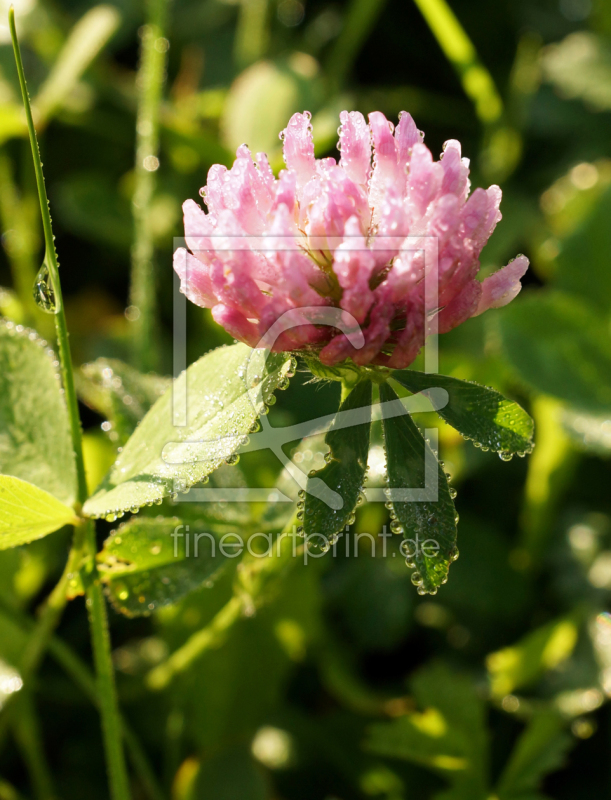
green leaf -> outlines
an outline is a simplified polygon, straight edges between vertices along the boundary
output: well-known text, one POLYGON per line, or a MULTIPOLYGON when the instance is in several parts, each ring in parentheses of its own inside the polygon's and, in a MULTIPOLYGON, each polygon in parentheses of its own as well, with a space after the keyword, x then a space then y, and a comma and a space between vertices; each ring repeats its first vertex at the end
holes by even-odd
POLYGON ((393 372, 391 377, 414 394, 437 386, 447 390, 449 397, 448 405, 437 411, 442 418, 464 436, 483 448, 501 452, 522 454, 532 451, 534 426, 533 419, 518 404, 507 399, 495 390, 476 383, 441 375, 406 370, 393 372))
POLYGON ((468 677, 453 672, 442 663, 422 668, 411 681, 413 693, 421 710, 410 712, 395 721, 375 724, 369 727, 365 748, 378 755, 402 759, 426 766, 442 774, 448 780, 464 788, 468 786, 471 790, 465 797, 485 797, 487 750, 484 704, 475 691, 472 681, 468 677))
POLYGON ((67 410, 60 389, 59 377, 43 342, 32 332, 26 330, 20 333, 10 323, 0 324, 0 473, 8 474, 29 482, 51 494, 67 505, 73 504, 76 494, 76 472, 71 443, 67 410))
POLYGON ((272 354, 265 360, 265 351, 252 349, 241 343, 211 351, 188 368, 185 380, 176 381, 150 410, 126 445, 98 491, 84 506, 85 513, 93 517, 117 515, 160 500, 167 495, 187 489, 204 479, 239 450, 273 391, 287 386, 291 359, 285 354, 272 354), (181 408, 185 403, 188 410, 186 425, 177 427, 173 426, 173 409, 181 408))
POLYGON ((491 654, 486 659, 491 682, 491 691, 497 697, 502 697, 516 689, 532 684, 546 671, 555 668, 571 655, 577 642, 578 634, 578 626, 575 617, 563 617, 533 631, 516 644, 491 654))
MULTIPOLYGON (((445 473, 430 447, 409 415, 406 413, 396 417, 383 416, 384 441, 387 461, 388 485, 391 490, 425 489, 437 483, 436 498, 426 498, 422 501, 409 501, 391 500, 396 519, 391 525, 403 530, 405 539, 412 539, 409 543, 409 561, 415 565, 417 571, 412 574, 412 582, 418 586, 419 593, 435 593, 440 585, 446 582, 450 563, 458 554, 456 547, 456 513, 445 473), (431 469, 425 469, 425 464, 431 464, 431 469)), ((380 395, 383 403, 394 401, 400 403, 398 396, 388 384, 381 384, 380 395)))
POLYGON ((78 523, 73 510, 59 501, 54 496, 30 483, 8 475, 0 475, 0 550, 15 547, 43 537, 66 525, 78 523))
MULTIPOLYGON (((305 569, 291 569, 276 582, 273 597, 252 616, 242 616, 220 634, 223 647, 211 647, 191 662, 189 667, 175 676, 172 695, 185 710, 189 733, 200 752, 211 753, 241 741, 251 742, 255 731, 261 726, 270 724, 270 710, 282 704, 287 682, 295 672, 295 666, 305 661, 310 653, 316 652, 322 636, 322 599, 320 595, 320 575, 322 560, 305 569)), ((173 652, 207 627, 233 594, 229 564, 214 589, 192 593, 177 606, 175 614, 165 613, 158 617, 159 629, 173 652)), ((232 796, 236 800, 242 796, 237 794, 232 796)))
POLYGON ((592 202, 592 207, 581 222, 561 243, 560 252, 557 257, 554 275, 558 288, 570 295, 578 295, 605 314, 609 312, 611 303, 611 272, 608 268, 609 254, 611 250, 611 227, 609 223, 611 212, 611 188, 608 187, 602 195, 592 202))
POLYGON ((263 773, 255 764, 249 749, 243 745, 234 745, 226 749, 212 753, 200 766, 193 791, 186 800, 205 800, 205 798, 214 798, 214 800, 265 800, 269 799, 268 787, 263 773))
POLYGON ((324 439, 330 450, 328 464, 308 480, 304 511, 304 530, 306 534, 319 534, 329 539, 344 529, 345 525, 350 524, 363 487, 368 456, 371 420, 372 382, 368 380, 358 383, 340 406, 339 414, 348 414, 362 408, 359 418, 363 421, 350 427, 335 429, 338 417, 324 439))
POLYGON ((554 711, 542 711, 533 717, 515 745, 508 761, 496 787, 496 793, 505 800, 518 800, 531 793, 535 793, 544 777, 562 766, 566 752, 574 745, 575 741, 566 731, 566 721, 554 711))
POLYGON ((172 604, 189 592, 215 579, 228 561, 219 546, 218 537, 213 534, 207 519, 198 523, 191 520, 188 526, 178 517, 152 519, 138 516, 130 520, 108 538, 98 556, 98 566, 113 606, 122 613, 130 617, 149 614, 156 609, 172 604))
POLYGON ((152 374, 148 375, 142 374, 120 360, 100 358, 94 362, 83 365, 76 375, 77 387, 79 396, 88 406, 107 418, 113 424, 110 433, 111 440, 122 446, 129 438, 141 420, 168 387, 170 379, 152 374))
POLYGON ((535 291, 506 307, 498 317, 502 346, 512 366, 529 386, 542 393, 557 397, 580 409, 594 413, 608 413, 611 408, 611 342, 607 324, 589 307, 573 298, 561 294, 535 291))

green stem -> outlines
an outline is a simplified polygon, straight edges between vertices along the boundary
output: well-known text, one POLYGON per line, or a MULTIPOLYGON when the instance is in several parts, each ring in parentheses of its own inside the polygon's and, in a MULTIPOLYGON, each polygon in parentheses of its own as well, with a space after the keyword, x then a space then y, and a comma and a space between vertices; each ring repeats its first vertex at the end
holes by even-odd
POLYGON ((522 137, 516 126, 509 123, 502 99, 492 76, 479 57, 474 45, 446 0, 414 0, 424 17, 444 54, 459 76, 465 93, 473 103, 477 116, 484 127, 484 141, 479 160, 483 175, 489 179, 499 182, 507 178, 519 163, 522 153, 522 137))
POLYGON ((492 77, 478 57, 476 49, 446 0, 414 0, 424 17, 442 50, 458 74, 466 94, 473 101, 478 116, 484 124, 490 124, 499 120, 503 112, 503 103, 492 77))
MULTIPOLYGON (((291 556, 294 551, 294 541, 291 533, 298 523, 298 519, 294 516, 283 532, 274 546, 271 557, 243 561, 236 593, 216 615, 208 625, 192 636, 164 662, 149 672, 145 681, 149 688, 156 691, 166 688, 173 678, 184 671, 208 650, 221 646, 230 630, 244 614, 265 602, 265 591, 268 587, 270 579, 277 577, 291 562, 291 556)), ((304 545, 300 545, 295 551, 301 553, 304 545)))
POLYGON ((127 800, 131 797, 123 747, 123 736, 110 644, 107 611, 105 600, 95 565, 95 529, 92 521, 88 525, 87 547, 90 556, 93 549, 93 557, 90 562, 92 571, 95 575, 86 592, 86 604, 88 608, 99 703, 107 763, 113 800, 127 800))
POLYGON ((234 54, 238 67, 245 68, 262 57, 266 52, 269 40, 268 15, 268 0, 241 0, 238 22, 235 39, 234 54))
POLYGON ((148 8, 149 16, 142 35, 141 58, 137 79, 139 94, 136 132, 135 184, 133 199, 134 239, 132 251, 132 266, 130 300, 133 330, 133 359, 136 366, 143 371, 155 369, 158 361, 156 342, 157 337, 153 232, 151 222, 151 203, 156 185, 156 171, 159 165, 159 123, 160 107, 165 76, 168 43, 164 36, 167 14, 168 0, 149 0, 148 8))
POLYGON ((16 30, 14 9, 12 5, 8 15, 15 57, 24 106, 32 153, 37 187, 41 209, 45 246, 45 259, 50 275, 56 302, 55 324, 60 360, 60 367, 65 395, 70 421, 71 438, 76 461, 78 481, 78 503, 83 504, 87 497, 87 491, 81 441, 81 427, 69 345, 69 338, 65 314, 52 226, 38 143, 31 110, 30 102, 16 30))
MULTIPOLYGON (((95 680, 88 668, 77 655, 60 639, 53 637, 49 644, 49 653, 97 708, 101 705, 95 680)), ((126 746, 135 770, 139 776, 150 800, 165 800, 165 796, 161 788, 144 750, 137 736, 128 724, 126 720, 122 720, 122 731, 126 746)))
MULTIPOLYGON (((62 640, 56 636, 52 636, 48 643, 48 651, 50 655, 95 707, 99 708, 99 699, 96 681, 89 668, 77 654, 62 640)), ((138 738, 127 722, 123 719, 122 724, 126 746, 135 770, 139 776, 150 800, 165 800, 165 797, 144 750, 138 738)), ((29 617, 0 601, 0 614, 9 618, 26 632, 31 633, 37 630, 37 626, 29 617)))
POLYGON ((220 647, 228 632, 243 614, 243 599, 235 595, 216 615, 208 625, 189 638, 185 644, 176 651, 163 663, 152 670, 147 677, 147 685, 154 690, 162 690, 168 685, 175 675, 184 671, 208 649, 220 647))
MULTIPOLYGON (((31 679, 38 669, 53 634, 58 625, 67 603, 67 594, 69 582, 73 576, 79 569, 83 554, 83 524, 75 528, 73 543, 62 576, 44 603, 40 612, 39 617, 25 646, 19 665, 19 670, 23 683, 27 688, 31 679)), ((2 710, 2 715, 0 719, 0 743, 3 739, 16 711, 21 696, 14 694, 9 697, 2 710)))
MULTIPOLYGON (((90 619, 94 658, 99 686, 100 706, 112 796, 114 800, 129 800, 130 792, 122 744, 121 729, 108 631, 107 613, 95 561, 96 548, 95 527, 88 521, 75 528, 74 541, 67 565, 79 564, 83 550, 88 557, 89 583, 86 593, 90 619)), ((82 433, 62 293, 48 201, 39 150, 16 30, 14 8, 10 7, 9 23, 27 122, 41 210, 45 243, 45 258, 55 296, 55 320, 62 378, 69 417, 72 443, 76 464, 78 485, 77 510, 88 499, 82 445, 82 433)), ((48 625, 58 620, 65 600, 65 591, 61 590, 62 578, 51 597, 48 625)), ((41 657, 39 652, 33 662, 41 657)), ((64 576, 69 575, 68 566, 64 576)))
POLYGON ((16 742, 20 749, 30 777, 36 800, 53 800, 56 796, 53 788, 53 784, 41 737, 40 728, 30 690, 25 690, 20 700, 20 713, 13 723, 16 742))
POLYGON ((341 90, 362 45, 372 29, 387 0, 352 0, 348 9, 342 30, 332 50, 327 63, 327 71, 332 91, 336 92, 341 90))

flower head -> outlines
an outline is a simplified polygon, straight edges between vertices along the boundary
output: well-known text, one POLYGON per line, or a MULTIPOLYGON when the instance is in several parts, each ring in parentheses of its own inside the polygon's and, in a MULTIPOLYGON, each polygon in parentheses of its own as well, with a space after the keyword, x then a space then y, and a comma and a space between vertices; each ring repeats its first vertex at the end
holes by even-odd
POLYGON ((403 111, 396 129, 379 111, 369 115, 369 125, 358 111, 340 114, 339 165, 334 158, 315 159, 310 113, 294 114, 282 134, 286 169, 275 179, 265 154, 259 153, 254 161, 246 145, 240 147, 231 170, 217 164, 209 170, 207 186, 202 190, 208 213, 190 199, 183 206, 187 249, 177 249, 173 264, 181 280, 181 290, 197 305, 211 308, 214 319, 236 338, 255 348, 272 325, 290 309, 322 310, 331 307, 363 331, 359 347, 342 329, 317 324, 315 314, 278 336, 273 350, 306 349, 317 352, 322 362, 331 366, 350 357, 358 366, 370 363, 403 369, 415 359, 434 320, 440 334, 489 309, 505 305, 518 294, 529 261, 522 255, 481 282, 477 279, 480 253, 500 219, 501 190, 496 185, 469 193, 469 163, 456 140, 446 142, 440 161, 435 162, 411 116, 403 111))

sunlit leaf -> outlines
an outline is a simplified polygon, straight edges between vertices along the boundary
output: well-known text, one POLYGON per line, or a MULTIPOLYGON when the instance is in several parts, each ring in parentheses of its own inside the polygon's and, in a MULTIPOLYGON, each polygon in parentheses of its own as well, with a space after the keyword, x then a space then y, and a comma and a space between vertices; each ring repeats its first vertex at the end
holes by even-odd
POLYGON ((441 375, 429 374, 408 370, 393 372, 392 378, 410 391, 415 393, 439 386, 446 390, 449 396, 448 404, 437 412, 441 417, 464 436, 486 449, 491 449, 498 452, 520 453, 529 452, 533 447, 533 420, 518 404, 507 399, 494 389, 475 383, 441 375))
POLYGON ((339 414, 346 414, 362 408, 362 423, 339 429, 331 428, 324 441, 329 447, 328 464, 309 479, 305 499, 303 527, 306 534, 319 534, 329 539, 344 529, 345 525, 349 525, 363 488, 369 448, 372 392, 371 381, 361 381, 349 394, 340 407, 339 414))
POLYGON ((0 144, 14 136, 19 136, 25 134, 26 130, 21 108, 16 103, 5 103, 0 106, 0 144))
POLYGON ((210 352, 188 368, 185 381, 176 381, 150 410, 127 443, 99 490, 84 506, 85 513, 92 516, 113 516, 160 500, 164 497, 189 488, 202 480, 233 456, 241 446, 274 390, 288 383, 287 373, 291 362, 285 354, 270 354, 266 362, 264 350, 252 350, 241 343, 210 352), (186 404, 188 413, 185 425, 173 426, 173 409, 181 408, 186 404))
POLYGON ((44 345, 35 334, 23 329, 20 333, 14 326, 0 323, 0 472, 28 481, 53 495, 65 504, 70 504, 74 501, 76 489, 76 470, 72 451, 67 410, 60 388, 59 376, 44 345))
POLYGON ((134 517, 107 539, 101 552, 98 556, 99 568, 113 606, 128 616, 148 614, 159 608, 173 603, 189 592, 204 585, 210 585, 227 562, 225 553, 234 554, 233 549, 219 547, 219 537, 213 534, 208 520, 191 520, 189 525, 177 517, 152 519, 144 517, 134 517))
POLYGON ((30 483, 8 475, 0 475, 0 549, 12 548, 43 537, 68 524, 74 524, 78 522, 73 510, 62 503, 52 495, 30 483))
POLYGON ((575 618, 567 617, 554 621, 530 633, 514 645, 490 654, 486 660, 491 682, 491 690, 495 696, 502 697, 516 689, 529 685, 538 679, 545 671, 553 669, 566 660, 572 653, 577 642, 578 628, 575 618))
MULTIPOLYGON (((457 556, 456 543, 456 513, 445 473, 428 444, 424 440, 418 428, 406 412, 398 417, 384 417, 383 421, 388 480, 388 486, 391 490, 426 489, 429 495, 433 486, 431 499, 420 501, 392 501, 398 532, 402 531, 409 547, 407 555, 416 568, 411 579, 422 593, 433 593, 447 580, 450 563, 457 556)), ((400 402, 394 390, 387 384, 380 386, 380 396, 383 403, 394 401, 400 402)))

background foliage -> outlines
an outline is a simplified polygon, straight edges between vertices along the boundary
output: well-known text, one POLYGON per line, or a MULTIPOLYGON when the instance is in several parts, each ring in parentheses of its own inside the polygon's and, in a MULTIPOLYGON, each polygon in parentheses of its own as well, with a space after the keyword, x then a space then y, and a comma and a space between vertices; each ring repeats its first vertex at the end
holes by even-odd
MULTIPOLYGON (((339 109, 381 110, 393 119, 403 107, 412 113, 436 154, 447 138, 459 138, 472 164, 473 186, 501 183, 504 218, 483 255, 485 271, 494 269, 522 250, 532 261, 523 295, 506 309, 473 320, 442 338, 440 372, 491 385, 524 404, 535 418, 537 447, 531 456, 504 464, 493 454, 474 449, 447 426, 440 430, 441 455, 458 493, 460 559, 435 598, 417 596, 402 558, 390 557, 324 558, 270 577, 230 565, 210 588, 207 563, 195 577, 172 564, 176 593, 202 586, 166 608, 167 552, 153 552, 160 533, 153 508, 128 523, 160 606, 151 616, 132 617, 140 573, 120 574, 115 559, 125 557, 116 538, 101 553, 112 611, 112 636, 122 709, 154 767, 157 789, 134 771, 134 796, 196 800, 517 799, 594 797, 610 791, 611 618, 606 617, 611 587, 611 362, 609 332, 611 305, 611 8, 602 0, 535 0, 491 3, 452 0, 458 26, 440 1, 180 0, 95 6, 77 1, 20 0, 17 19, 40 133, 74 353, 79 364, 88 479, 95 489, 143 413, 164 389, 164 380, 131 372, 114 358, 166 375, 171 372, 172 236, 181 236, 180 203, 197 195, 210 164, 232 162, 232 153, 242 141, 280 161, 279 133, 294 110, 312 110, 318 155, 333 152, 339 109), (130 295, 130 274, 154 252, 159 324, 143 338, 133 309, 151 297, 130 295), (236 587, 259 598, 258 606, 219 625, 217 612, 230 606, 236 587), (158 166, 139 157, 153 150, 161 56, 167 57, 167 78, 159 111, 158 166), (153 57, 137 78, 139 46, 154 31, 153 57), (200 649, 182 665, 171 657, 195 637, 200 649)), ((0 728, 0 798, 107 798, 100 733, 86 663, 91 659, 82 599, 75 597, 18 719, 7 731, 0 728)), ((0 28, 0 314, 52 341, 51 318, 38 312, 31 288, 42 260, 41 230, 12 54, 5 30, 0 28)), ((10 687, 35 610, 63 569, 69 533, 61 532, 23 548, 0 552, 0 708, 10 687)), ((307 385, 300 371, 269 413, 272 423, 286 425, 336 410, 338 385, 307 385)), ((37 407, 25 410, 49 485, 61 485, 68 500, 74 485, 69 460, 50 456, 60 409, 49 408, 43 396, 37 407)), ((280 509, 209 508, 179 506, 216 532, 278 529, 280 509)), ((216 472, 217 485, 276 485, 281 465, 264 452, 216 472)), ((189 359, 229 340, 204 311, 189 310, 189 359)), ((390 521, 379 504, 359 507, 354 530, 376 532, 390 521)), ((296 463, 322 465, 322 444, 309 442, 290 452, 296 463)), ((0 417, 19 407, 4 389, 0 373, 0 417)), ((43 392, 48 363, 28 354, 43 392)), ((98 522, 100 545, 119 523, 98 522)), ((0 467, 12 452, 1 439, 0 467)), ((382 433, 373 426, 373 455, 382 433)), ((167 500, 162 511, 179 513, 167 500)))

